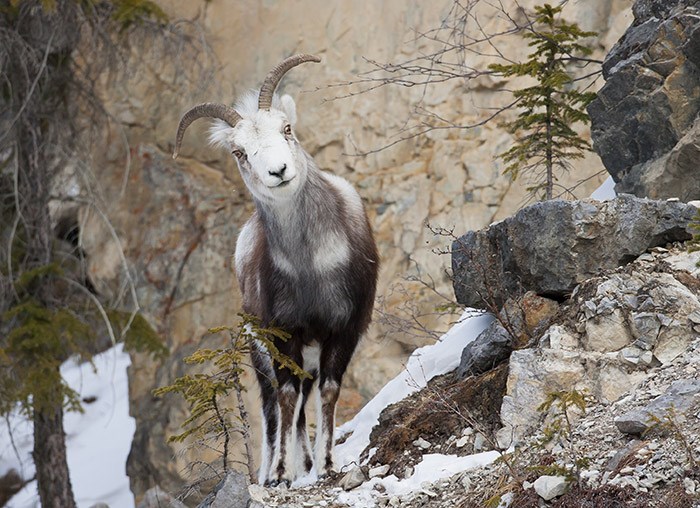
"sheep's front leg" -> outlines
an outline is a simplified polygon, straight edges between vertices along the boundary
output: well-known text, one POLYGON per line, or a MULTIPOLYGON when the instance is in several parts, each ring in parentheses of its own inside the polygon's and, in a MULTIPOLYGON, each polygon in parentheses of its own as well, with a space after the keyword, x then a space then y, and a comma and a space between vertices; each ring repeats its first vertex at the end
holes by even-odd
POLYGON ((333 456, 335 420, 335 410, 340 391, 340 385, 336 382, 332 380, 326 380, 319 386, 317 404, 317 432, 315 440, 314 452, 317 471, 319 476, 327 475, 333 468, 333 456))
POLYGON ((298 476, 302 476, 308 474, 311 470, 313 466, 312 453, 309 439, 306 427, 306 418, 305 409, 308 398, 314 383, 314 379, 303 379, 301 389, 301 404, 296 421, 296 449, 295 453, 296 459, 296 471, 298 476))
POLYGON ((317 471, 320 476, 326 475, 333 470, 333 454, 336 405, 339 397, 342 379, 359 340, 360 335, 357 330, 349 329, 330 338, 323 345, 320 358, 319 386, 317 403, 318 413, 317 435, 315 441, 315 460, 317 471))
POLYGON ((273 461, 273 469, 271 476, 271 484, 275 485, 283 482, 290 484, 296 478, 295 461, 297 430, 295 424, 301 404, 301 395, 297 386, 289 381, 279 388, 278 394, 280 431, 278 435, 279 441, 276 447, 276 455, 273 461))
POLYGON ((258 482, 262 485, 268 483, 271 478, 270 474, 275 453, 279 426, 278 413, 277 389, 273 383, 275 375, 272 360, 266 349, 257 341, 252 341, 251 354, 252 362, 255 368, 261 392, 262 404, 262 447, 260 467, 258 471, 258 482))

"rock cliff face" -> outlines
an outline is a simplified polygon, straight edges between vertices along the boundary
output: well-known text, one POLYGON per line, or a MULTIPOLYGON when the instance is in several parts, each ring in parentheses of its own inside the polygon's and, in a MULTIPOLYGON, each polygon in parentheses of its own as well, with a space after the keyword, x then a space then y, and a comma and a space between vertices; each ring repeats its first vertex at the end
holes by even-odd
POLYGON ((616 190, 654 199, 676 197, 686 201, 700 198, 700 173, 697 162, 700 151, 700 47, 700 3, 695 0, 648 0, 636 2, 634 9, 634 23, 606 57, 603 69, 606 82, 589 108, 593 144, 616 183, 616 190))
MULTIPOLYGON (((417 312, 429 315, 422 322, 428 329, 438 326, 432 292, 419 284, 407 284, 395 291, 394 284, 418 268, 436 281, 438 289, 449 289, 450 282, 433 250, 445 242, 425 228, 426 223, 464 231, 479 228, 511 214, 526 200, 525 184, 511 184, 494 157, 511 141, 493 122, 472 131, 441 130, 386 150, 359 157, 346 155, 373 149, 391 142, 417 103, 429 105, 436 113, 457 122, 471 123, 487 116, 497 84, 486 79, 468 90, 459 82, 431 88, 385 88, 339 100, 323 101, 346 93, 346 89, 326 88, 367 70, 365 58, 388 62, 411 57, 426 49, 425 41, 407 42, 413 29, 422 30, 438 26, 451 2, 440 5, 399 1, 337 4, 316 0, 303 0, 290 6, 283 2, 246 0, 242 2, 163 2, 172 18, 184 18, 194 40, 201 36, 209 42, 208 52, 163 57, 156 49, 137 55, 146 65, 124 82, 105 83, 108 110, 125 128, 111 133, 103 150, 96 154, 97 178, 104 183, 105 212, 115 226, 114 232, 95 215, 83 210, 82 239, 91 263, 91 278, 104 294, 121 292, 124 274, 120 267, 120 244, 132 269, 142 309, 167 342, 174 356, 163 364, 135 355, 132 370, 132 412, 137 420, 137 434, 128 466, 137 498, 154 483, 173 493, 185 483, 185 465, 196 458, 210 459, 206 452, 165 444, 186 416, 178 401, 155 401, 150 390, 169 382, 181 372, 180 359, 200 344, 207 327, 230 323, 241 306, 230 263, 237 233, 252 207, 230 156, 207 147, 203 124, 189 131, 177 165, 168 160, 180 114, 193 104, 211 100, 225 102, 260 83, 267 70, 294 51, 321 54, 324 64, 293 71, 282 84, 282 91, 295 95, 299 117, 297 135, 320 166, 351 180, 365 200, 380 248, 382 263, 379 296, 391 315, 406 301, 415 302, 417 312), (176 64, 189 68, 200 64, 215 75, 211 81, 204 75, 183 80, 176 64), (133 148, 123 151, 125 137, 133 148)), ((393 329, 377 321, 348 372, 339 417, 352 412, 399 370, 407 351, 429 339, 393 329)), ((594 50, 601 59, 631 20, 630 0, 593 0, 566 7, 567 18, 601 34, 594 50)), ((562 185, 597 172, 600 165, 592 155, 580 163, 575 176, 563 176, 562 185)), ((526 47, 514 38, 504 51, 525 54, 526 47)), ((495 28, 502 20, 485 11, 482 20, 495 28)), ((600 182, 594 177, 578 190, 584 196, 600 182)), ((252 416, 257 417, 257 398, 253 390, 248 396, 252 416)), ((484 67, 490 60, 476 57, 467 64, 484 67)), ((526 9, 537 2, 519 2, 526 9)))

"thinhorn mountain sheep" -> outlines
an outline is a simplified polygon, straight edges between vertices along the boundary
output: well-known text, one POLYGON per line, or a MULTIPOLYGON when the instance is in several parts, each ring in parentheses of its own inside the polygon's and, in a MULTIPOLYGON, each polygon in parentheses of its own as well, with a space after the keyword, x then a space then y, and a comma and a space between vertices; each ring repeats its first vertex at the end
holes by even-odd
POLYGON ((274 368, 270 354, 260 342, 254 340, 251 357, 261 389, 263 417, 263 447, 258 479, 261 484, 289 483, 315 469, 320 477, 332 470, 336 405, 343 376, 360 339, 370 322, 374 302, 379 262, 377 249, 365 210, 357 191, 344 179, 321 170, 295 137, 296 105, 288 94, 280 97, 274 93, 279 81, 291 68, 306 62, 321 62, 317 56, 302 54, 286 58, 267 75, 259 92, 249 92, 232 107, 215 103, 200 104, 187 111, 180 121, 173 157, 177 157, 185 131, 198 118, 217 118, 210 132, 210 142, 228 149, 235 158, 240 172, 255 204, 255 211, 240 231, 235 250, 236 273, 243 298, 243 311, 258 317, 264 326, 273 324, 291 334, 289 341, 275 341, 281 353, 289 357, 311 375, 311 379, 300 379, 287 369, 274 368), (313 454, 306 428, 305 405, 314 386, 317 396, 318 419, 313 454))

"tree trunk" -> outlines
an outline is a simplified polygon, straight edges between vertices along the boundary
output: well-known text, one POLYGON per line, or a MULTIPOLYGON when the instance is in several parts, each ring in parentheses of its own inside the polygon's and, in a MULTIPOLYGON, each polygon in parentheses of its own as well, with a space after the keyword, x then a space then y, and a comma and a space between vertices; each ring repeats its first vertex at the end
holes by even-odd
POLYGON ((64 429, 63 422, 62 393, 56 389, 58 399, 52 407, 46 408, 34 408, 34 446, 33 457, 35 466, 38 489, 42 508, 75 508, 76 506, 68 469, 64 429))
POLYGON ((547 97, 546 106, 546 176, 546 200, 550 200, 553 199, 553 150, 552 121, 551 100, 552 102, 552 92, 549 92, 547 97))

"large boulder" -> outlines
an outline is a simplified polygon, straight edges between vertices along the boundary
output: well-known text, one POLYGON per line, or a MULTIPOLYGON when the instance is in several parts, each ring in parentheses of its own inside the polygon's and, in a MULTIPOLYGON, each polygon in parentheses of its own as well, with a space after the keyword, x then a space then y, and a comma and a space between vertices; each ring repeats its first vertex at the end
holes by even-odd
POLYGON ((684 201, 700 198, 700 167, 697 163, 700 149, 700 0, 638 0, 633 7, 635 21, 605 59, 603 70, 606 83, 588 109, 591 119, 591 133, 595 149, 615 181, 617 191, 655 199, 677 197, 684 201))
POLYGON ((577 284, 599 273, 601 269, 612 268, 629 263, 650 248, 675 241, 684 241, 692 238, 686 227, 697 210, 694 206, 677 202, 655 201, 624 195, 608 202, 555 200, 535 204, 521 210, 515 215, 480 231, 469 232, 455 241, 452 246, 453 285, 458 302, 468 306, 490 310, 499 309, 507 297, 530 289, 543 296, 561 298, 569 294, 577 284))

